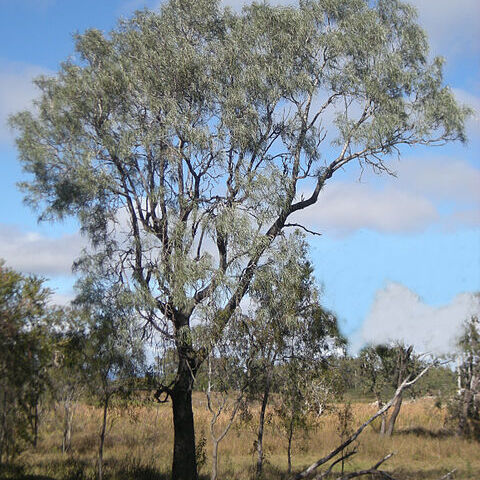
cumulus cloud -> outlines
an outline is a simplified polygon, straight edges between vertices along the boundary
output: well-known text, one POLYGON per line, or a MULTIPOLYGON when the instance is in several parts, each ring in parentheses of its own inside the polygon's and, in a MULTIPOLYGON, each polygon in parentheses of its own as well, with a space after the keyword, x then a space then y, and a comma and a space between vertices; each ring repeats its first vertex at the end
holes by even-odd
POLYGON ((478 52, 480 49, 480 35, 478 27, 478 18, 480 18, 480 2, 477 0, 436 0, 432 1, 420 0, 412 0, 408 1, 417 8, 419 15, 419 20, 422 25, 427 31, 434 54, 438 54, 447 55, 453 59, 457 54, 469 54, 478 52))
POLYGON ((432 203, 427 199, 419 195, 408 193, 392 187, 376 189, 364 184, 352 184, 340 182, 329 184, 320 195, 318 203, 302 214, 301 220, 317 227, 328 226, 329 230, 345 234, 363 228, 367 228, 382 232, 394 232, 417 231, 430 224, 434 223, 438 218, 438 213, 432 203))
POLYGON ((480 170, 464 160, 443 156, 436 157, 407 158, 399 163, 396 170, 398 181, 401 187, 409 191, 420 192, 435 199, 471 203, 480 206, 480 170))
POLYGON ((38 94, 38 90, 31 80, 41 74, 46 74, 49 72, 42 67, 20 63, 4 63, 0 65, 0 142, 6 142, 12 140, 12 133, 7 124, 7 118, 11 114, 31 106, 31 102, 38 94))
POLYGON ((4 259, 9 267, 21 272, 41 275, 45 276, 70 275, 73 261, 78 257, 86 241, 77 233, 69 234, 54 238, 49 237, 36 233, 23 231, 14 226, 0 225, 0 258, 4 259))
POLYGON ((374 344, 387 343, 393 341, 402 341, 410 345, 414 345, 417 351, 438 354, 446 354, 455 350, 455 345, 463 324, 471 315, 480 313, 479 297, 472 293, 465 293, 457 295, 450 304, 438 307, 434 307, 424 303, 418 295, 402 284, 396 283, 391 283, 377 293, 370 311, 361 328, 352 341, 352 350, 357 351, 366 344, 374 344))
POLYGON ((384 233, 396 233, 422 231, 431 226, 436 226, 449 230, 480 225, 480 170, 464 160, 447 157, 428 157, 416 158, 412 157, 401 161, 396 166, 396 178, 385 176, 381 177, 365 174, 363 183, 332 182, 326 185, 315 205, 298 214, 296 220, 325 232, 327 227, 328 233, 347 234, 362 228, 366 228, 384 233))

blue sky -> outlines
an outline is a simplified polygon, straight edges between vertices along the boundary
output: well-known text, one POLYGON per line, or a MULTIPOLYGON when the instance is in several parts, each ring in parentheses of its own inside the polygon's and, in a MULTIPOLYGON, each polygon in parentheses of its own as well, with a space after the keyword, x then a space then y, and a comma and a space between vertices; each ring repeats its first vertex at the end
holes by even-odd
MULTIPOLYGON (((419 8, 419 17, 431 40, 432 52, 446 57, 445 78, 461 102, 468 103, 478 111, 468 125, 469 142, 467 146, 457 145, 431 149, 422 148, 404 151, 401 161, 391 162, 398 177, 378 177, 367 172, 359 179, 359 171, 352 167, 328 185, 318 204, 305 214, 304 221, 323 234, 310 240, 316 278, 324 287, 324 303, 336 312, 343 328, 357 346, 367 341, 383 341, 397 336, 426 348, 446 349, 460 323, 473 308, 478 308, 470 293, 480 290, 480 75, 480 36, 476 23, 480 15, 480 3, 476 0, 411 0, 419 8)), ((39 74, 56 72, 60 62, 73 53, 72 33, 94 27, 107 31, 113 27, 119 16, 127 16, 136 8, 157 6, 159 1, 115 0, 102 1, 44 0, 0 0, 0 160, 2 165, 0 215, 0 255, 12 268, 47 276, 56 292, 56 300, 63 303, 71 296, 73 279, 70 273, 71 262, 83 244, 73 220, 60 224, 38 224, 35 213, 22 204, 22 196, 14 185, 23 178, 13 144, 13 136, 4 123, 8 114, 27 107, 36 93, 30 79, 39 74)), ((242 2, 231 0, 225 3, 238 9, 242 2)))

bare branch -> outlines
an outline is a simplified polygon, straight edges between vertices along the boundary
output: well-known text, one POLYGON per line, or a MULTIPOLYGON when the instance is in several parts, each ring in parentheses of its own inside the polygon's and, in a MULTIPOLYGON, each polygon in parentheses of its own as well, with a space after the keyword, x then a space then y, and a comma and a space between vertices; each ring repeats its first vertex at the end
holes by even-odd
POLYGON ((353 472, 347 474, 337 478, 337 480, 347 480, 358 477, 366 475, 370 475, 374 474, 379 475, 383 478, 389 480, 395 480, 392 476, 385 472, 378 469, 382 464, 395 454, 392 452, 384 457, 372 467, 370 469, 353 472))
POLYGON ((285 227, 293 227, 300 228, 309 233, 313 235, 319 236, 323 235, 321 233, 313 231, 304 226, 300 224, 294 223, 288 223, 283 226, 285 227))
POLYGON ((439 480, 446 480, 452 478, 452 476, 457 469, 458 468, 456 468, 452 470, 440 478, 439 480))
POLYGON ((299 223, 287 223, 283 226, 286 227, 291 227, 300 228, 308 233, 312 234, 313 235, 317 235, 320 237, 322 234, 309 229, 303 225, 302 225, 299 223))
POLYGON ((316 476, 314 480, 320 480, 327 477, 331 472, 334 466, 352 456, 356 454, 357 450, 355 449, 349 452, 348 452, 337 459, 333 462, 325 472, 323 472, 317 476, 316 476))

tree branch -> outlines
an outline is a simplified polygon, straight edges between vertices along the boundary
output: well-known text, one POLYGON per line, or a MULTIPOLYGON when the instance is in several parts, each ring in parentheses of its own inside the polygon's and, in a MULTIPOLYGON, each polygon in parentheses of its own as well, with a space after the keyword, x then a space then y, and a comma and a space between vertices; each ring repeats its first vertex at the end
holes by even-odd
POLYGON ((389 480, 395 480, 392 476, 383 471, 378 469, 381 465, 395 454, 393 452, 382 458, 382 459, 369 469, 352 472, 337 478, 337 480, 347 480, 361 476, 366 475, 375 475, 373 474, 379 475, 383 478, 389 480))
POLYGON ((313 231, 304 226, 300 224, 294 223, 288 223, 283 226, 285 227, 291 227, 300 228, 309 233, 313 235, 319 236, 323 235, 321 233, 313 231))

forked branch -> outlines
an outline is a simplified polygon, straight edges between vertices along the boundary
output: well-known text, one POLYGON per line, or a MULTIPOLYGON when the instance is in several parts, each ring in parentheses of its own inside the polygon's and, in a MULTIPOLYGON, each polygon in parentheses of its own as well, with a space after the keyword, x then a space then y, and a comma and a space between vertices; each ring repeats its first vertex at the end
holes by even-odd
POLYGON ((337 478, 337 480, 350 480, 350 479, 366 475, 376 475, 383 479, 392 480, 396 480, 392 476, 387 473, 383 471, 378 469, 382 464, 395 454, 392 452, 384 457, 373 466, 366 470, 362 470, 354 472, 348 473, 342 476, 337 478))

